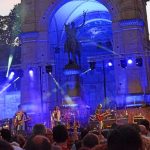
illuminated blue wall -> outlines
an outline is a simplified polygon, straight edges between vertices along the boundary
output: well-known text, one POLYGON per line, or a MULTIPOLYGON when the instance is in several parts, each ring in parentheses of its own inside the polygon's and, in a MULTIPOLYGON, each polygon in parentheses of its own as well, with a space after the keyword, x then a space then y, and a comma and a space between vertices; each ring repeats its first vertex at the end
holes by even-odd
POLYGON ((0 100, 0 109, 1 107, 0 119, 10 118, 14 117, 15 113, 18 109, 18 105, 20 104, 20 91, 9 92, 5 91, 2 95, 1 93, 0 100))

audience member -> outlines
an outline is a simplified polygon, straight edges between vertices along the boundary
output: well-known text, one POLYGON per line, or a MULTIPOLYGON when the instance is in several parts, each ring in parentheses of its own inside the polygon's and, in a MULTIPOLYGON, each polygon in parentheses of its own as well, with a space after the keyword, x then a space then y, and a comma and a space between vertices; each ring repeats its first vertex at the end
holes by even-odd
POLYGON ((18 143, 14 141, 12 141, 11 134, 10 130, 6 129, 2 129, 1 132, 2 139, 10 143, 14 149, 15 150, 22 150, 22 149, 19 144, 20 143, 18 143))
POLYGON ((8 142, 11 142, 11 134, 10 130, 6 129, 2 129, 1 131, 1 135, 2 139, 8 142))
POLYGON ((52 145, 52 149, 55 149, 55 146, 58 146, 56 147, 60 146, 62 150, 68 150, 67 142, 68 138, 68 133, 66 127, 63 125, 58 125, 54 127, 53 130, 53 139, 55 143, 52 145))
POLYGON ((24 149, 27 150, 51 150, 51 145, 49 140, 47 140, 49 139, 44 136, 40 135, 37 135, 35 136, 29 141, 28 142, 25 146, 24 149))
POLYGON ((51 129, 47 128, 46 129, 46 137, 48 138, 51 143, 53 143, 53 134, 51 129))
POLYGON ((38 135, 45 135, 46 133, 46 127, 42 124, 35 124, 32 131, 33 136, 38 135))
POLYGON ((4 140, 0 139, 0 150, 14 150, 14 149, 10 144, 10 143, 4 140))
POLYGON ((113 130, 110 134, 108 138, 108 150, 138 150, 142 149, 142 141, 139 133, 131 126, 129 125, 127 126, 123 125, 125 126, 121 126, 116 129, 113 130))
POLYGON ((150 124, 148 120, 146 119, 144 119, 140 121, 139 120, 138 125, 144 125, 146 128, 147 132, 147 136, 150 137, 150 124))
POLYGON ((83 139, 83 144, 82 142, 83 146, 83 147, 92 148, 97 145, 99 144, 99 139, 97 135, 92 133, 88 133, 83 139))
POLYGON ((132 124, 132 127, 141 135, 142 145, 142 150, 150 150, 150 140, 145 134, 145 126, 142 125, 132 124))
POLYGON ((146 136, 147 136, 147 130, 145 126, 143 125, 139 125, 139 127, 141 135, 146 136))
POLYGON ((22 149, 25 144, 26 139, 25 139, 23 135, 19 134, 18 136, 17 134, 16 140, 19 144, 22 149))

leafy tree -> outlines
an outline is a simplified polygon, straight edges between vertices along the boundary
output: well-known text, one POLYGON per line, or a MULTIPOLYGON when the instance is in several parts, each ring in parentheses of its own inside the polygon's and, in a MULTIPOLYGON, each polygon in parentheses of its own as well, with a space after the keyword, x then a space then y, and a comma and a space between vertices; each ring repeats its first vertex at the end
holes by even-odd
POLYGON ((11 45, 13 43, 16 38, 17 37, 18 37, 21 32, 21 26, 22 22, 21 17, 21 4, 17 4, 19 5, 16 5, 12 11, 11 11, 9 15, 10 20, 10 24, 11 30, 10 28, 11 32, 11 45))
POLYGON ((10 17, 8 16, 0 16, 0 45, 3 45, 10 44, 11 35, 10 32, 11 34, 10 29, 10 17))
POLYGON ((17 64, 20 63, 20 59, 21 55, 20 50, 21 49, 19 45, 18 43, 17 45, 19 35, 21 32, 21 4, 17 4, 19 5, 15 5, 14 9, 10 12, 9 16, 0 16, 0 51, 2 55, 0 57, 0 64, 3 65, 7 66, 7 62, 9 55, 9 54, 13 54, 14 58, 13 60, 13 64, 17 64))

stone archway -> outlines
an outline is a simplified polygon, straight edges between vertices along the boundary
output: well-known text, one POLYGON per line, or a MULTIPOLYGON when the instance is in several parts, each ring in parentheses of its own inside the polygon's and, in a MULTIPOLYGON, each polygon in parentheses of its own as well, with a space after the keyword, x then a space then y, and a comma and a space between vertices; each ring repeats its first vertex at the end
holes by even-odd
MULTIPOLYGON (((56 10, 65 3, 68 1, 59 1, 61 0, 51 1, 46 0, 43 2, 42 0, 32 1, 22 0, 22 2, 25 6, 27 14, 28 13, 24 20, 23 29, 24 34, 22 36, 22 66, 25 72, 27 72, 29 66, 34 66, 35 70, 37 74, 36 80, 34 81, 32 89, 27 83, 29 80, 27 76, 22 79, 22 91, 21 89, 22 97, 22 105, 26 106, 31 104, 35 105, 34 99, 37 99, 42 108, 41 112, 43 111, 47 113, 49 108, 49 104, 54 105, 58 102, 53 100, 57 97, 50 98, 48 97, 45 98, 46 93, 51 94, 53 93, 49 93, 49 89, 51 89, 55 86, 53 82, 45 72, 45 65, 50 64, 54 65, 54 57, 50 51, 51 47, 49 44, 49 35, 48 37, 49 29, 49 25, 56 10), (31 89, 32 93, 28 93, 29 89, 31 89), (41 87, 41 83, 45 83, 42 86, 42 90, 41 87), (37 94, 33 94, 35 90, 37 94), (42 72, 42 78, 40 77, 42 72)), ((142 32, 144 27, 142 23, 145 19, 140 16, 140 11, 144 5, 142 2, 133 3, 133 2, 129 0, 124 2, 122 5, 121 0, 116 2, 117 1, 103 0, 98 1, 108 8, 112 15, 113 39, 113 47, 115 52, 123 54, 129 53, 131 54, 137 52, 144 52, 143 46, 145 33, 142 32), (132 9, 136 6, 136 7, 140 9, 132 9), (138 43, 142 44, 139 48, 138 43)), ((123 97, 129 94, 139 94, 145 91, 149 91, 149 78, 148 74, 149 70, 144 68, 140 69, 134 65, 133 67, 126 71, 121 68, 119 64, 120 59, 115 61, 116 71, 116 75, 117 83, 116 88, 118 96, 117 101, 120 102, 119 100, 123 97), (143 84, 140 74, 142 69, 143 69, 145 77, 144 76, 145 83, 143 84), (136 72, 137 76, 134 76, 135 72, 136 72), (134 75, 130 77, 130 74, 134 75), (118 77, 118 73, 120 76, 118 77)))
MULTIPOLYGON (((59 9, 57 11, 54 15, 55 17, 56 18, 51 21, 52 22, 49 26, 50 30, 49 32, 51 36, 50 41, 50 43, 51 47, 56 46, 56 50, 58 47, 60 50, 59 54, 54 54, 56 59, 55 60, 56 72, 55 77, 56 75, 57 79, 61 78, 61 85, 64 85, 64 81, 66 84, 66 81, 71 82, 70 80, 64 78, 68 78, 63 76, 63 69, 65 65, 66 65, 68 60, 67 61, 66 55, 64 51, 65 36, 64 31, 64 24, 69 23, 74 20, 77 26, 78 26, 83 23, 82 22, 83 18, 81 13, 85 10, 83 9, 88 9, 88 10, 84 27, 80 30, 78 31, 80 32, 77 38, 82 46, 81 55, 81 70, 84 71, 89 69, 89 66, 87 58, 88 57, 95 55, 102 55, 102 53, 106 55, 109 53, 109 54, 113 53, 112 48, 108 47, 111 49, 108 53, 106 43, 112 41, 112 26, 111 16, 110 14, 105 6, 98 2, 85 2, 80 1, 79 3, 73 3, 69 2, 65 4, 59 9), (64 14, 67 10, 67 12, 63 18, 63 19, 64 20, 60 19, 59 14, 64 14), (57 36, 58 36, 62 37, 60 38, 61 44, 59 41, 57 44, 57 36), (74 6, 70 10, 70 5, 74 6), (90 49, 94 50, 91 54, 90 49), (52 33, 56 33, 56 37, 55 39, 55 34, 52 33), (86 7, 90 5, 90 8, 86 7), (104 30, 108 30, 105 33, 104 30), (108 26, 108 29, 105 27, 108 26), (59 70, 58 68, 57 66, 59 66, 59 70), (57 25, 56 27, 54 26, 57 25)), ((86 79, 82 79, 83 84, 81 85, 82 87, 81 92, 82 90, 82 97, 83 101, 89 105, 94 109, 98 103, 103 103, 104 96, 104 87, 102 79, 103 73, 100 73, 102 70, 102 62, 101 62, 103 58, 97 62, 97 66, 99 67, 99 73, 96 73, 95 76, 98 80, 96 85, 94 79, 92 81, 92 76, 86 77, 86 79), (88 80, 93 83, 94 87, 96 88, 91 91, 89 90, 92 83, 87 82, 88 80), (91 96, 86 93, 92 93, 90 94, 95 96, 91 96), (85 85, 89 83, 88 87, 85 85), (99 96, 99 100, 97 100, 98 98, 99 96)), ((107 86, 107 90, 111 90, 107 86)), ((106 64, 108 60, 104 63, 106 64)), ((110 93, 108 91, 109 95, 110 97, 110 93)), ((106 89, 105 88, 105 93, 106 93, 106 89)), ((96 61, 98 60, 93 60, 96 61)), ((61 95, 60 98, 61 100, 61 95)), ((106 94, 105 95, 106 98, 106 94)))

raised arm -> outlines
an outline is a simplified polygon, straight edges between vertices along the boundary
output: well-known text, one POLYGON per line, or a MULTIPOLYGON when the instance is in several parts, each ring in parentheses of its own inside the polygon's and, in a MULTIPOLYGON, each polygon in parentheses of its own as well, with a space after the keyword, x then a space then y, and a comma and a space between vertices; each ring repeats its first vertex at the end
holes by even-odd
POLYGON ((86 13, 87 12, 83 11, 83 23, 77 28, 80 28, 84 26, 85 24, 86 13))

